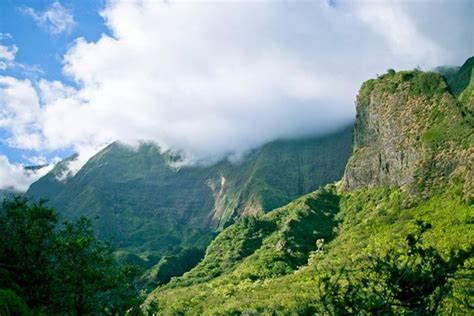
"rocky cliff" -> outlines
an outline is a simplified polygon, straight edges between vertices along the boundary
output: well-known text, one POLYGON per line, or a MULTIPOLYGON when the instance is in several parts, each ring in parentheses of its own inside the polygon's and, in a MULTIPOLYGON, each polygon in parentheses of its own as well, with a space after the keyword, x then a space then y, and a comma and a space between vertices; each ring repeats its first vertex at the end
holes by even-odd
POLYGON ((364 83, 357 98, 357 114, 355 126, 353 154, 349 161, 345 171, 343 187, 346 191, 352 191, 364 187, 387 186, 397 186, 413 194, 426 194, 446 183, 447 179, 454 181, 460 178, 466 182, 465 191, 466 197, 472 197, 472 169, 474 153, 473 145, 472 120, 471 114, 467 107, 453 95, 445 79, 439 74, 430 72, 412 71, 396 72, 390 69, 388 73, 364 83))

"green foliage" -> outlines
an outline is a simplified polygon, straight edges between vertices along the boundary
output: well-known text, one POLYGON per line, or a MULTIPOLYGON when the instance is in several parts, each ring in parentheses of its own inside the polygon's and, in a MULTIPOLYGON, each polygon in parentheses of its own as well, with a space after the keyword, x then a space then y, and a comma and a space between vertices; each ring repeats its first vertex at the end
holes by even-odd
POLYGON ((405 83, 408 83, 409 91, 411 95, 419 96, 423 96, 428 99, 446 92, 448 87, 442 76, 437 73, 431 72, 423 72, 418 70, 410 71, 404 71, 396 72, 392 69, 388 69, 386 74, 380 76, 376 79, 371 79, 364 82, 359 92, 359 101, 363 104, 375 89, 392 94, 406 87, 405 83))
POLYGON ((318 239, 329 241, 333 236, 333 229, 335 225, 334 216, 339 210, 339 198, 334 192, 333 187, 319 189, 314 193, 306 196, 271 214, 266 217, 275 223, 277 230, 264 239, 259 249, 245 259, 242 263, 232 274, 237 279, 247 279, 254 280, 272 278, 290 273, 307 263, 309 255, 318 239))
POLYGON ((428 98, 432 98, 433 96, 441 94, 447 90, 447 85, 443 79, 439 74, 432 72, 416 72, 410 82, 410 91, 415 95, 422 95, 428 98))
POLYGON ((171 281, 167 287, 174 287, 184 285, 196 284, 205 282, 222 274, 233 270, 241 261, 252 253, 261 246, 263 240, 269 233, 275 229, 275 224, 261 217, 248 217, 246 216, 239 219, 231 226, 218 235, 216 239, 211 243, 207 250, 204 258, 195 268, 188 272, 182 277, 171 281))
POLYGON ((27 303, 31 308, 36 308, 50 301, 51 285, 49 281, 53 276, 51 269, 51 256, 55 247, 55 234, 54 230, 58 221, 57 215, 53 209, 46 207, 43 201, 30 206, 24 198, 18 197, 11 200, 4 200, 0 209, 0 251, 0 266, 8 272, 12 281, 20 286, 27 303))
MULTIPOLYGON (((459 198, 460 192, 459 187, 450 187, 424 201, 413 202, 407 194, 395 188, 371 188, 350 193, 336 194, 334 189, 311 194, 265 215, 263 219, 276 223, 273 229, 267 232, 260 245, 246 257, 226 263, 217 276, 199 280, 195 279, 199 266, 174 281, 174 285, 159 288, 148 297, 146 305, 154 308, 158 314, 171 314, 176 313, 210 315, 215 314, 238 313, 287 314, 320 313, 324 311, 323 299, 334 304, 350 303, 353 308, 372 310, 381 309, 385 299, 398 303, 408 288, 423 291, 422 301, 431 306, 442 288, 448 293, 439 305, 440 312, 468 313, 470 302, 468 289, 474 285, 469 273, 474 236, 472 217, 473 208, 459 198), (393 284, 399 282, 401 269, 406 262, 412 268, 409 279, 403 279, 405 292, 398 292, 393 284), (312 210, 329 210, 334 207, 335 217, 329 222, 322 219, 333 217, 309 216, 312 210), (423 232, 423 242, 409 236, 420 236, 418 220, 432 223, 432 228, 423 232), (306 255, 291 243, 292 239, 298 245, 307 247, 313 251, 306 255), (283 247, 277 246, 281 236, 286 236, 283 247), (433 284, 439 284, 432 289, 416 284, 433 284), (310 235, 315 229, 323 234, 310 235)), ((242 229, 233 224, 220 235, 227 235, 229 251, 233 236, 242 229)), ((213 252, 227 248, 217 247, 219 235, 214 242, 213 251, 209 248, 203 262, 217 255, 213 252)), ((412 307, 401 307, 394 313, 398 314, 412 307)))
POLYGON ((384 256, 364 258, 339 269, 321 272, 318 279, 318 288, 321 304, 315 305, 319 312, 332 315, 349 314, 375 314, 392 315, 396 314, 433 315, 439 311, 441 303, 445 298, 453 294, 453 279, 457 277, 457 273, 472 254, 473 248, 469 250, 452 251, 446 260, 434 247, 426 247, 422 245, 422 234, 432 226, 419 220, 417 224, 419 229, 416 233, 407 235, 405 246, 389 252, 384 256))
MULTIPOLYGON (((136 276, 130 270, 122 271, 123 268, 115 265, 112 249, 108 244, 97 239, 93 230, 91 221, 82 217, 73 223, 65 222, 58 233, 56 239, 54 254, 59 260, 55 262, 53 272, 55 276, 63 276, 59 279, 55 279, 53 296, 59 299, 53 303, 56 311, 74 311, 79 315, 88 314, 106 308, 114 311, 127 310, 127 302, 122 302, 124 289, 120 287, 128 287, 127 275, 136 276)), ((132 299, 137 295, 132 293, 132 299)))
POLYGON ((65 222, 58 225, 58 217, 54 210, 45 206, 43 202, 29 204, 25 198, 18 197, 11 200, 5 200, 0 209, 0 233, 3 237, 0 241, 0 311, 13 314, 26 314, 30 308, 35 313, 58 314, 72 314, 81 315, 99 313, 117 314, 139 306, 140 300, 132 282, 136 277, 137 270, 133 267, 117 265, 112 254, 112 250, 108 244, 96 239, 90 220, 81 218, 74 222, 65 222))
POLYGON ((373 79, 369 79, 363 83, 361 88, 359 92, 359 96, 358 97, 360 101, 367 100, 368 96, 369 97, 375 86, 375 80, 373 79))
POLYGON ((23 299, 17 295, 14 291, 7 289, 0 289, 0 315, 9 316, 25 316, 30 315, 30 311, 27 306, 23 299))
POLYGON ((472 80, 474 64, 474 57, 470 57, 460 68, 456 73, 446 76, 449 87, 451 91, 454 95, 458 97, 468 86, 473 84, 472 80))
POLYGON ((422 141, 427 144, 430 145, 434 144, 442 140, 444 135, 444 131, 441 127, 437 126, 434 126, 425 132, 422 136, 422 141))
POLYGON ((175 249, 161 258, 158 263, 154 265, 151 269, 147 270, 145 274, 141 278, 141 282, 148 290, 152 290, 159 285, 167 283, 174 277, 178 277, 195 267, 204 256, 204 250, 195 248, 178 248, 180 249, 175 249))

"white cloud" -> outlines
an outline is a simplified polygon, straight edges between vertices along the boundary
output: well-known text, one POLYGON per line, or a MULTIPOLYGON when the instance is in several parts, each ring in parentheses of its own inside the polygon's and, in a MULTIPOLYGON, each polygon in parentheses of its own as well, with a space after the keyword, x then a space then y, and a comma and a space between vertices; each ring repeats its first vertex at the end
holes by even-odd
MULTIPOLYGON (((14 45, 9 46, 3 45, 0 44, 0 70, 5 70, 5 69, 13 64, 16 54, 18 50, 18 47, 14 45)), ((1 36, 0 39, 1 41, 1 36)))
POLYGON ((471 24, 469 16, 464 14, 469 3, 461 0, 454 2, 371 2, 333 1, 331 6, 324 2, 292 2, 288 1, 244 2, 109 1, 102 14, 112 35, 104 35, 96 42, 77 39, 64 57, 64 73, 78 83, 79 88, 73 88, 61 82, 42 80, 35 82, 0 76, 0 127, 9 131, 12 136, 7 140, 12 146, 48 151, 72 146, 78 151, 90 153, 103 144, 116 140, 132 143, 138 140, 154 141, 165 149, 172 149, 184 153, 188 162, 211 161, 230 155, 237 156, 266 142, 279 138, 327 132, 353 120, 355 95, 362 82, 389 68, 410 69, 419 65, 425 69, 449 62, 461 63, 472 51, 469 40, 461 30, 471 24), (453 43, 449 32, 443 32, 444 28, 458 30, 464 38, 453 43), (438 20, 443 11, 443 24, 438 20))
POLYGON ((0 190, 13 190, 17 191, 22 192, 26 191, 30 184, 43 176, 52 169, 52 165, 36 170, 25 170, 24 165, 14 164, 10 163, 7 157, 3 155, 0 155, 0 190))
POLYGON ((72 14, 58 2, 56 1, 49 7, 45 11, 41 12, 36 12, 33 8, 27 7, 21 8, 22 12, 28 15, 40 26, 44 28, 53 34, 58 34, 66 32, 70 32, 76 23, 72 14))
POLYGON ((42 144, 40 126, 42 119, 42 113, 37 95, 29 80, 19 80, 12 77, 0 76, 0 128, 8 131, 13 135, 6 141, 10 146, 27 149, 42 149, 42 144))
POLYGON ((369 5, 361 5, 355 2, 355 14, 375 32, 380 34, 383 37, 393 54, 404 56, 408 59, 415 61, 428 61, 431 65, 434 62, 439 61, 442 56, 446 54, 445 48, 439 46, 433 41, 425 36, 416 28, 414 23, 404 10, 395 1, 380 1, 378 2, 370 2, 369 5))

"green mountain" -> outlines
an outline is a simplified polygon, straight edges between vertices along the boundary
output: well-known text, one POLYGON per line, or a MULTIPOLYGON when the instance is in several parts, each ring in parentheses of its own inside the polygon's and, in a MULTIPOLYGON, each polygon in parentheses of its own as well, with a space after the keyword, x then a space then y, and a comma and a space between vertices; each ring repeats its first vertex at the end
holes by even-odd
MULTIPOLYGON (((221 232, 208 247, 204 257, 194 269, 157 288, 148 297, 143 308, 156 314, 223 315, 259 315, 313 314, 330 315, 357 314, 417 315, 422 314, 472 314, 474 280, 472 272, 474 267, 474 174, 474 129, 472 118, 459 94, 453 94, 458 83, 435 73, 416 71, 390 72, 364 83, 358 95, 353 152, 341 181, 322 187, 275 210, 252 217, 242 217, 221 232)), ((463 79, 466 63, 453 77, 463 79)))
MULTIPOLYGON (((57 165, 50 173, 31 185, 26 195, 34 199, 45 198, 61 213, 69 218, 85 215, 91 218, 97 217, 96 226, 99 237, 111 241, 120 249, 137 254, 148 253, 155 255, 155 261, 165 253, 175 256, 184 248, 205 248, 217 232, 244 214, 253 215, 281 206, 296 198, 341 177, 351 150, 352 126, 325 137, 278 141, 266 145, 250 153, 239 162, 233 163, 225 160, 210 166, 193 166, 175 167, 178 158, 169 153, 162 153, 158 147, 152 144, 142 144, 137 150, 117 143, 113 143, 90 159, 74 176, 68 174, 68 165, 78 157, 73 156, 57 165)), ((122 253, 129 260, 141 261, 122 253)), ((185 271, 191 267, 187 263, 185 271)))

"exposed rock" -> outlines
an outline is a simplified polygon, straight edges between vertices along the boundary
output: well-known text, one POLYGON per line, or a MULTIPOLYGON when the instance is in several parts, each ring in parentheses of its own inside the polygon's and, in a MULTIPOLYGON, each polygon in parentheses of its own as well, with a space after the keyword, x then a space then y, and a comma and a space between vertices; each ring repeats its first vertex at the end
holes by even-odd
MULTIPOLYGON (((357 114, 354 135, 354 152, 346 167, 343 185, 344 190, 349 191, 364 187, 383 186, 397 186, 412 193, 426 193, 425 188, 436 189, 448 179, 469 174, 466 170, 472 170, 473 158, 473 127, 462 106, 450 92, 446 83, 440 74, 413 71, 409 72, 388 73, 375 80, 370 80, 364 83, 357 98, 357 114)), ((465 177, 467 196, 472 188, 469 179, 465 177)))

